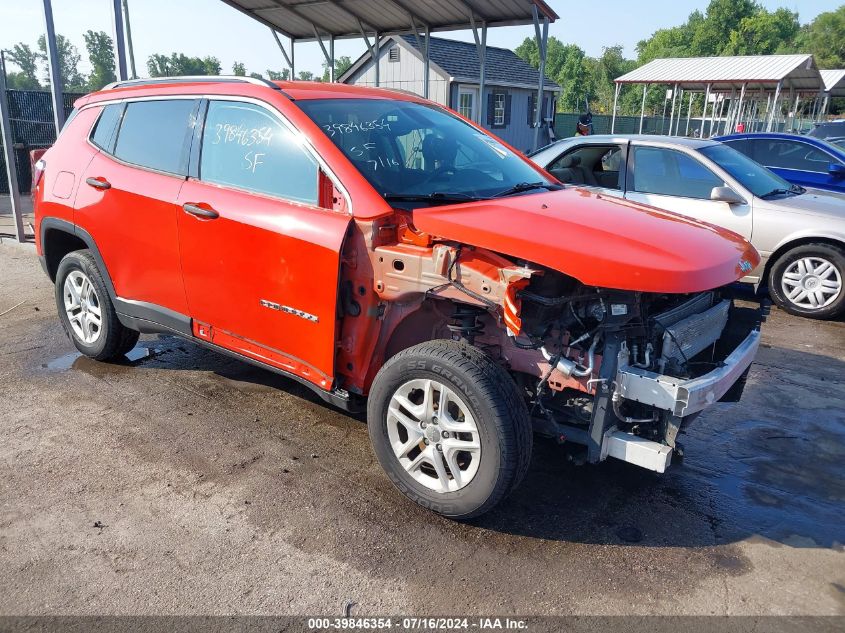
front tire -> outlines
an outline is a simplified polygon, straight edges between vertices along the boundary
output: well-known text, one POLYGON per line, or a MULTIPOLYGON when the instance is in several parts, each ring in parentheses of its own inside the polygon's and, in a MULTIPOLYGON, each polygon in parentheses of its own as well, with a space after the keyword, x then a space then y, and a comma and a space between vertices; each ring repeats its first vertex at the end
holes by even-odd
POLYGON ((526 406, 514 382, 504 369, 477 348, 449 340, 437 340, 416 345, 393 356, 376 375, 368 402, 368 422, 370 438, 377 458, 395 486, 414 502, 450 518, 469 519, 489 511, 520 483, 528 468, 532 446, 532 430, 526 406))
POLYGON ((55 295, 60 320, 66 332, 78 350, 92 359, 104 361, 120 358, 134 347, 139 337, 139 332, 126 328, 119 320, 96 261, 88 249, 69 253, 61 260, 56 273, 55 295))
POLYGON ((813 243, 796 247, 781 256, 772 266, 769 277, 769 289, 773 300, 785 311, 794 315, 817 319, 829 319, 834 318, 845 312, 845 251, 840 247, 823 243, 813 243))

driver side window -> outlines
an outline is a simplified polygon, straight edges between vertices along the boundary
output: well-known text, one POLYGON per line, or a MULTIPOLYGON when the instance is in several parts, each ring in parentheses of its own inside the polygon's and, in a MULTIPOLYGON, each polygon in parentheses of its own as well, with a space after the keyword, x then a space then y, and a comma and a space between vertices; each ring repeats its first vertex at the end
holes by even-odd
POLYGON ((713 188, 724 186, 725 182, 697 160, 679 151, 663 148, 638 146, 633 148, 633 181, 632 190, 641 193, 709 200, 713 188))

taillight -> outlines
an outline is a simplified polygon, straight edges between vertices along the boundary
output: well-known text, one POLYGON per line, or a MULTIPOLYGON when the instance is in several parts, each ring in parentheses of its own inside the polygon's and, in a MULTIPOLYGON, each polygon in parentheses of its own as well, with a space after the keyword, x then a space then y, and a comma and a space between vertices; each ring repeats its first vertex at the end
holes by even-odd
POLYGON ((46 165, 46 161, 43 159, 39 159, 33 166, 31 187, 33 192, 39 184, 43 176, 46 165))

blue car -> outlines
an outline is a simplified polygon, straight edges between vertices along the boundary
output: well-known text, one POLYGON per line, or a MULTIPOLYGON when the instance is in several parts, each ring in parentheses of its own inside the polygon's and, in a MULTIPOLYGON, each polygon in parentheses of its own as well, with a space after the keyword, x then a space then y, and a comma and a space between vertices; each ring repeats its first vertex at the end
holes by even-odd
POLYGON ((845 193, 845 149, 822 139, 785 133, 740 133, 713 138, 730 146, 768 168, 789 182, 805 187, 823 189, 845 193))

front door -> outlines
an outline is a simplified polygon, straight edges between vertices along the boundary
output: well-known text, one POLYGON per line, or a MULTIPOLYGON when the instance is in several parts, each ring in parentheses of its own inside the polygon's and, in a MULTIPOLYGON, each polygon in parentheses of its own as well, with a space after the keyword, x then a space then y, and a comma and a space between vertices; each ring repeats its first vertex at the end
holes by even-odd
POLYGON ((305 378, 325 388, 330 388, 334 371, 338 285, 341 246, 350 221, 350 215, 318 207, 318 164, 278 114, 263 106, 239 101, 211 100, 201 133, 202 147, 195 172, 180 191, 178 222, 186 293, 195 336, 305 378))
POLYGON ((479 100, 477 87, 460 86, 458 90, 458 111, 461 115, 470 120, 477 123, 479 122, 479 115, 478 104, 479 100))
POLYGON ((834 156, 804 141, 778 138, 761 138, 757 139, 748 139, 749 156, 790 182, 806 187, 816 187, 828 189, 845 189, 845 182, 841 177, 837 178, 829 172, 831 165, 837 164, 841 166, 842 162, 834 156))
POLYGON ((625 198, 688 216, 729 229, 750 240, 752 232, 752 204, 731 204, 710 199, 712 188, 725 186, 726 182, 693 156, 674 149, 632 144, 629 154, 627 183, 625 198))

